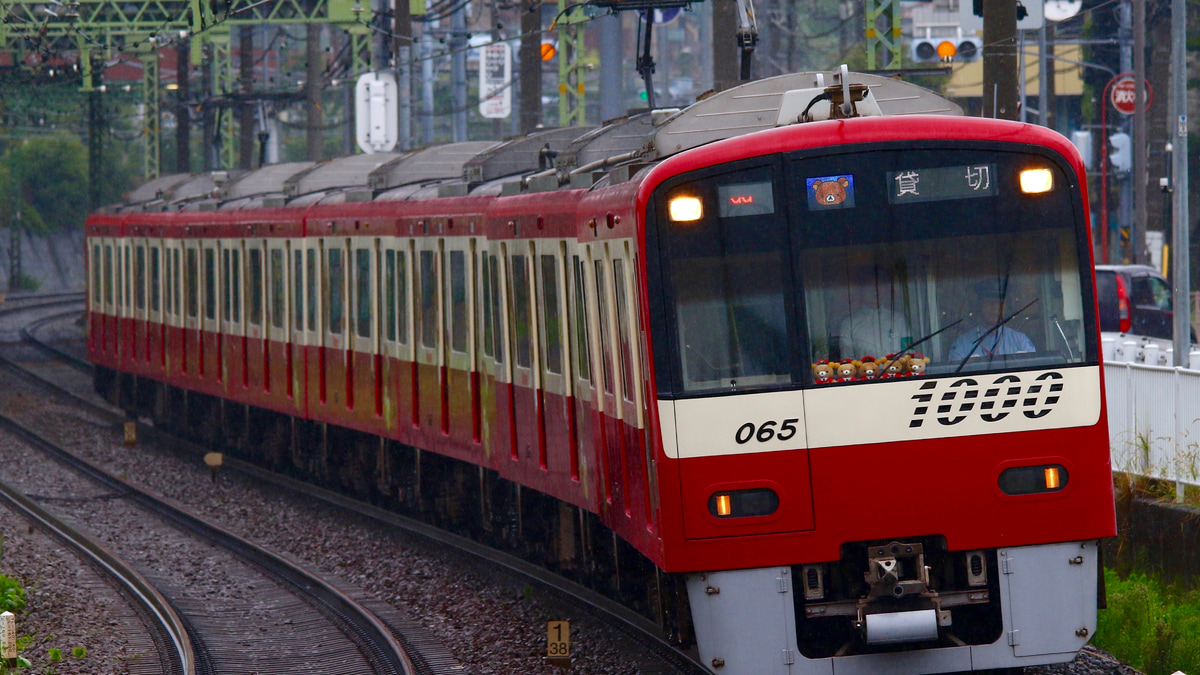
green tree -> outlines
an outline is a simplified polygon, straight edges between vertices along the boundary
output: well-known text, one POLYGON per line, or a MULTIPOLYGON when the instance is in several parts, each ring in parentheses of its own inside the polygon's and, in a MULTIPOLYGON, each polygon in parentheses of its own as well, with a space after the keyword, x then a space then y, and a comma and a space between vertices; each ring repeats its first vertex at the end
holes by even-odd
POLYGON ((82 143, 74 135, 63 133, 34 138, 10 147, 0 159, 0 222, 10 222, 13 215, 13 197, 19 195, 22 206, 21 213, 23 225, 29 232, 44 233, 81 227, 87 215, 87 153, 82 143))

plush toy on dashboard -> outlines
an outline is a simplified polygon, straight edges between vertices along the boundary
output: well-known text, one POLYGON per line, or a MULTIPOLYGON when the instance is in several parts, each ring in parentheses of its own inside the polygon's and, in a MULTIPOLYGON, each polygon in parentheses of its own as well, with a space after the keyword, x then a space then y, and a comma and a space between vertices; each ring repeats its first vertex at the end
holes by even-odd
POLYGON ((814 378, 814 383, 819 384, 829 383, 834 381, 835 369, 837 364, 834 364, 825 359, 821 359, 817 362, 811 365, 814 378))
POLYGON ((848 360, 843 362, 835 364, 835 369, 836 377, 835 382, 851 382, 857 380, 858 361, 848 360))
POLYGON ((880 367, 873 356, 865 356, 858 362, 857 375, 857 380, 861 381, 874 380, 878 378, 880 371, 880 367))
POLYGON ((903 377, 921 376, 925 374, 926 368, 931 359, 920 353, 914 353, 908 356, 907 367, 907 372, 903 373, 903 377))
POLYGON ((888 354, 882 363, 882 374, 878 376, 881 379, 888 379, 901 377, 906 369, 907 357, 900 357, 895 354, 888 354))

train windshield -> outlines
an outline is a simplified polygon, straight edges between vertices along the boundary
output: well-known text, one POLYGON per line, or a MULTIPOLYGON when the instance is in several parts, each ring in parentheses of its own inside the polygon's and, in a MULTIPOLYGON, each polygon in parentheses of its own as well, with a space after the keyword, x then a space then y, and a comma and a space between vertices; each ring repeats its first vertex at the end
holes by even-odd
POLYGON ((662 298, 655 343, 670 346, 656 355, 660 393, 671 396, 865 382, 898 377, 1043 368, 1097 362, 1086 240, 1079 190, 1067 168, 1048 153, 962 145, 934 150, 878 149, 872 152, 777 157, 677 178, 658 190, 650 278, 652 298, 662 298))

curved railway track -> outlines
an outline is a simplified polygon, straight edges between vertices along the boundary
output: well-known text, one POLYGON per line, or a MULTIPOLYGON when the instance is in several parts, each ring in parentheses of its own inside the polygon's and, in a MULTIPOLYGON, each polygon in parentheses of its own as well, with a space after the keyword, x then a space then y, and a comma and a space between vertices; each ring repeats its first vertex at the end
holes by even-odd
MULTIPOLYGON (((191 645, 190 652, 176 658, 180 665, 170 673, 267 672, 335 672, 407 675, 417 670, 388 626, 363 605, 317 575, 161 499, 147 493, 81 459, 8 416, 0 414, 0 429, 103 487, 109 502, 125 502, 154 514, 198 542, 196 556, 208 556, 210 564, 231 576, 230 589, 254 589, 246 595, 249 607, 242 615, 231 616, 229 603, 196 601, 167 574, 147 573, 169 599, 142 612, 176 617, 165 629, 152 622, 151 633, 167 632, 173 642, 191 645), (227 560, 201 551, 215 546, 229 552, 227 560), (246 623, 257 618, 260 625, 246 623)), ((95 544, 79 543, 92 556, 116 565, 118 557, 95 544)), ((29 372, 5 359, 0 364, 7 370, 25 375, 29 372)), ((36 506, 29 497, 12 496, 13 501, 36 506)), ((166 535, 172 546, 189 546, 166 535)), ((154 591, 142 579, 142 592, 154 591)), ((42 501, 66 501, 44 496, 42 501)), ((75 541, 87 539, 76 533, 75 541)), ((30 304, 17 310, 34 308, 30 304)))
MULTIPOLYGON (((365 504, 334 492, 263 469, 253 464, 225 456, 222 470, 234 470, 258 482, 267 483, 308 500, 317 500, 351 514, 424 538, 446 548, 466 553, 496 568, 554 592, 561 612, 572 614, 603 614, 606 623, 621 633, 628 642, 631 651, 647 651, 669 665, 671 673, 707 673, 689 654, 680 651, 661 637, 659 627, 638 614, 607 598, 567 579, 515 557, 416 520, 365 504)), ((29 344, 78 370, 90 373, 90 364, 77 356, 38 338, 38 330, 74 312, 62 312, 34 321, 21 331, 22 338, 29 344)), ((139 427, 139 435, 200 455, 212 450, 147 427, 139 427)), ((114 425, 125 421, 117 414, 79 397, 57 385, 46 382, 51 386, 101 414, 114 425)), ((663 672, 659 667, 647 664, 642 672, 654 673, 663 672)), ((412 645, 419 649, 421 640, 412 645)), ((6 362, 0 357, 0 367, 6 362)), ((37 377, 26 370, 27 376, 37 377)))

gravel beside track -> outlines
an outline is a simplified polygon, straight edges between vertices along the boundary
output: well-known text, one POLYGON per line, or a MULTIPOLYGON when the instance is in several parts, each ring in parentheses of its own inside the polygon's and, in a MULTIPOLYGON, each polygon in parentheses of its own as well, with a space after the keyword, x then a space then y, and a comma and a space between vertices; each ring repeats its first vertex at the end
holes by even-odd
MULTIPOLYGON (((198 457, 173 453, 147 444, 126 448, 118 431, 67 404, 47 403, 44 394, 32 387, 17 383, 3 388, 0 398, 21 421, 126 480, 151 490, 244 537, 292 557, 394 607, 436 637, 458 661, 461 673, 564 673, 544 661, 547 620, 570 620, 573 656, 572 673, 644 673, 669 671, 646 655, 629 654, 623 634, 602 622, 583 615, 564 614, 553 598, 527 583, 461 555, 374 523, 354 519, 335 509, 286 496, 226 471, 218 471, 215 482, 198 457)), ((48 577, 31 596, 31 615, 37 615, 58 635, 94 635, 106 619, 99 602, 87 591, 73 604, 60 604, 58 595, 42 585, 72 584, 71 577, 48 577)), ((1133 675, 1137 672, 1088 647, 1072 664, 1028 669, 1027 675, 1133 675)), ((56 382, 73 390, 88 389, 85 377, 62 367, 44 365, 44 359, 27 348, 5 345, 1 352, 34 368, 46 368, 56 382)), ((40 569, 53 553, 38 551, 38 558, 16 558, 10 551, 10 522, 0 526, 5 537, 4 568, 40 569)), ((49 333, 70 336, 80 350, 77 328, 68 322, 47 328, 49 333)), ((74 670, 65 662, 56 673, 128 672, 109 667, 74 670)), ((78 563, 68 559, 53 565, 72 575, 78 563)), ((193 571, 198 582, 213 571, 198 564, 193 571)), ((16 539, 33 551, 37 534, 16 539)), ((236 595, 246 589, 225 589, 225 594, 236 595)))

